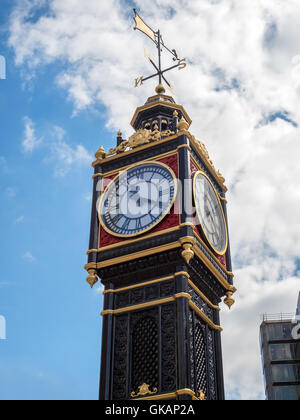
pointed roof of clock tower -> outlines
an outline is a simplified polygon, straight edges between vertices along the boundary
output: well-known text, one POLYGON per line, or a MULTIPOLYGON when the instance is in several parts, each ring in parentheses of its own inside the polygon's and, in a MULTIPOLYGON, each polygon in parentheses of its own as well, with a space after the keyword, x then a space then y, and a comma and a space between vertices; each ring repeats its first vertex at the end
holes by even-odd
POLYGON ((159 125, 161 130, 170 128, 173 122, 174 116, 179 117, 179 121, 182 117, 188 124, 190 127, 192 121, 183 106, 177 104, 171 96, 166 95, 164 86, 160 84, 155 88, 156 95, 149 97, 144 105, 137 108, 131 121, 131 125, 136 131, 140 129, 151 128, 154 122, 159 125))

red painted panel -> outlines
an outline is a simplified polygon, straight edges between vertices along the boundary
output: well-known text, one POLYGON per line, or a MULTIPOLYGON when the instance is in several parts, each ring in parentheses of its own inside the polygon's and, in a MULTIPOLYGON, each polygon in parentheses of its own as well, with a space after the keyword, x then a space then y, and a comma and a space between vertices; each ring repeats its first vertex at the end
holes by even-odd
MULTIPOLYGON (((180 215, 175 213, 174 208, 176 208, 176 202, 170 212, 170 215, 164 218, 160 224, 155 227, 152 231, 145 233, 145 235, 152 233, 159 232, 163 230, 178 226, 180 223, 180 215)), ((99 248, 103 248, 103 247, 123 242, 127 240, 126 238, 120 238, 113 236, 106 232, 102 226, 100 226, 99 243, 99 248)), ((162 159, 156 160, 156 162, 160 162, 165 164, 173 170, 177 178, 179 174, 178 163, 178 157, 177 152, 173 154, 162 159)), ((103 178, 103 181, 107 187, 109 182, 117 176, 116 174, 112 176, 103 178)), ((141 238, 144 235, 140 235, 141 238)))

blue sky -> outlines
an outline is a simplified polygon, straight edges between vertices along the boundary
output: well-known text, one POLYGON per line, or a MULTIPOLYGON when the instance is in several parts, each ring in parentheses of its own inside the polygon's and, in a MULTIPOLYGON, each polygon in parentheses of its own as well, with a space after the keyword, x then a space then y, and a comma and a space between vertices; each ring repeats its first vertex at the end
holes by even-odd
POLYGON ((86 274, 83 267, 86 262, 86 253, 88 246, 89 223, 91 203, 88 199, 92 186, 92 168, 87 164, 79 167, 73 166, 65 176, 55 176, 55 162, 47 157, 47 147, 42 147, 32 153, 24 153, 22 146, 24 135, 24 116, 33 120, 39 136, 46 136, 53 125, 65 129, 68 145, 82 144, 88 150, 95 152, 101 144, 111 142, 111 134, 105 130, 100 113, 83 112, 77 117, 72 118, 72 106, 53 82, 53 73, 57 70, 56 65, 48 67, 39 73, 31 85, 24 88, 19 68, 15 68, 13 50, 7 47, 7 18, 15 2, 1 0, 0 54, 5 56, 7 64, 7 80, 0 80, 0 191, 1 213, 0 225, 1 237, 0 314, 5 316, 7 324, 7 341, 0 340, 0 399, 93 399, 97 398, 100 360, 102 294, 91 291, 85 280, 86 274))
MULTIPOLYGON (((155 51, 151 40, 134 30, 132 7, 137 7, 146 22, 154 29, 163 28, 163 40, 188 62, 184 71, 170 73, 170 81, 175 88, 174 99, 184 106, 193 121, 190 133, 204 142, 215 165, 226 178, 231 247, 237 292, 236 303, 230 312, 222 305, 223 346, 225 385, 228 399, 264 399, 263 380, 260 361, 258 335, 261 313, 294 312, 299 289, 300 231, 299 216, 300 142, 300 0, 217 0, 153 0, 150 8, 148 0, 112 0, 108 2, 97 0, 1 0, 0 29, 0 52, 7 60, 7 80, 0 80, 0 167, 1 233, 0 314, 7 319, 7 341, 0 340, 0 398, 38 398, 97 399, 100 361, 102 296, 98 285, 91 291, 86 282, 85 264, 88 245, 92 169, 90 163, 96 151, 102 144, 106 151, 114 145, 117 131, 121 129, 125 138, 131 133, 130 122, 136 108, 154 93, 155 83, 151 81, 134 90, 134 79, 153 71, 144 57, 144 47, 153 58, 155 51)), ((163 55, 163 65, 169 65, 163 55)))

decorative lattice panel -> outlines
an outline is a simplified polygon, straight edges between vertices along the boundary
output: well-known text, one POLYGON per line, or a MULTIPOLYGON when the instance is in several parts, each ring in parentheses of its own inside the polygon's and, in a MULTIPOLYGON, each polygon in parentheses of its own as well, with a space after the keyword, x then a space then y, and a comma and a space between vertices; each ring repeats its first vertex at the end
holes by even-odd
POLYGON ((158 388, 158 365, 159 367, 158 358, 158 329, 156 321, 151 317, 146 316, 137 322, 134 328, 132 336, 132 390, 137 391, 138 387, 145 383, 149 385, 151 389, 158 388))
POLYGON ((197 324, 195 330, 195 357, 196 377, 196 381, 197 391, 202 390, 207 396, 207 380, 206 361, 205 338, 203 330, 200 324, 197 324))

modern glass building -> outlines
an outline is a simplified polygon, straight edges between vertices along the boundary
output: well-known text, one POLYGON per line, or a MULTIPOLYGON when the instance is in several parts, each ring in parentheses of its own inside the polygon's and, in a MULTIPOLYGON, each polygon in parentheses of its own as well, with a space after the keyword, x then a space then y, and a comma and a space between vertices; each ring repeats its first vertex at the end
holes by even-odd
MULTIPOLYGON (((280 314, 278 315, 264 315, 262 323, 260 327, 260 339, 263 371, 265 380, 266 399, 270 400, 300 400, 300 340, 295 340, 295 318, 294 314, 280 314)), ((300 300, 299 299, 298 308, 299 309, 300 300)))

